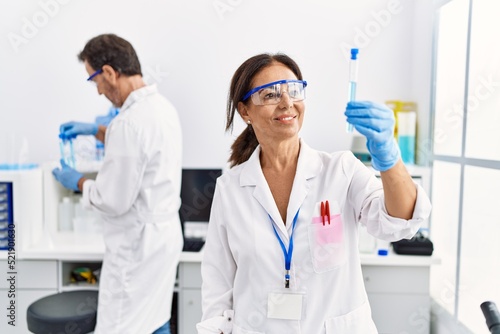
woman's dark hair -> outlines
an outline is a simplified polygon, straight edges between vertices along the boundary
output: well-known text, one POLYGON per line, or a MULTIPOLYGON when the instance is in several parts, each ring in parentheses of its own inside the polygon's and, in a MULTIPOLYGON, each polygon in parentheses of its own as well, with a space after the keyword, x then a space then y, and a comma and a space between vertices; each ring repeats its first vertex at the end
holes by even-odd
POLYGON ((111 66, 115 71, 128 76, 137 75, 137 74, 142 76, 141 66, 136 53, 134 49, 130 43, 124 39, 113 34, 104 34, 97 36, 88 41, 83 50, 79 53, 78 58, 82 62, 87 61, 90 66, 96 70, 100 69, 105 65, 111 66))
MULTIPOLYGON (((234 119, 237 108, 238 102, 242 102, 246 105, 251 100, 242 101, 245 94, 252 89, 253 80, 256 75, 265 68, 276 63, 281 63, 290 69, 296 76, 298 80, 303 80, 300 69, 294 60, 282 53, 272 54, 265 53, 254 56, 248 59, 237 69, 232 78, 229 92, 227 100, 227 106, 226 131, 232 131, 234 119)), ((259 144, 251 125, 248 125, 244 131, 239 135, 231 147, 231 154, 229 160, 231 167, 238 165, 248 160, 255 149, 259 144)))

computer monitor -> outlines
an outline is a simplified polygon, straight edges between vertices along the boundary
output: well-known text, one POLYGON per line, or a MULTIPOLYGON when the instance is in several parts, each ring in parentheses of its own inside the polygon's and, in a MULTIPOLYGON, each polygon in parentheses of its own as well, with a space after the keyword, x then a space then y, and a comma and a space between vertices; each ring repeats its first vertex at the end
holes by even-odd
POLYGON ((185 223, 208 223, 210 215, 211 206, 216 184, 216 180, 222 173, 222 169, 183 169, 182 172, 181 199, 182 203, 179 212, 184 231, 185 223))

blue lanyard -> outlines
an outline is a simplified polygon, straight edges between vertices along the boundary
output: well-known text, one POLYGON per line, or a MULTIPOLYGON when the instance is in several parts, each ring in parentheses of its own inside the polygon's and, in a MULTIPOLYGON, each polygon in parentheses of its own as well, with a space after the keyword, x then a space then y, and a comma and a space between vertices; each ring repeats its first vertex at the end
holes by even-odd
POLYGON ((274 222, 269 214, 268 215, 271 220, 272 226, 276 236, 281 246, 284 255, 285 261, 285 288, 289 288, 290 274, 291 261, 293 253, 293 235, 298 217, 300 211, 300 207, 293 220, 292 227, 292 232, 290 236, 290 240, 289 244, 288 251, 287 251, 285 246, 276 229, 273 222, 274 222))

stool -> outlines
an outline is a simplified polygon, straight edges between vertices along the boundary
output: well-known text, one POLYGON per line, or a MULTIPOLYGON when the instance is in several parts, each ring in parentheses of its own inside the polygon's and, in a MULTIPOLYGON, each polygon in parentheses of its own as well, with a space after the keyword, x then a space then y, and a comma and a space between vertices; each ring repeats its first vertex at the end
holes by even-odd
POLYGON ((94 330, 96 322, 98 292, 95 290, 78 290, 59 293, 42 298, 32 303, 27 310, 27 320, 28 328, 32 333, 39 334, 62 333, 70 332, 75 333, 77 332, 81 334, 90 333, 94 330))

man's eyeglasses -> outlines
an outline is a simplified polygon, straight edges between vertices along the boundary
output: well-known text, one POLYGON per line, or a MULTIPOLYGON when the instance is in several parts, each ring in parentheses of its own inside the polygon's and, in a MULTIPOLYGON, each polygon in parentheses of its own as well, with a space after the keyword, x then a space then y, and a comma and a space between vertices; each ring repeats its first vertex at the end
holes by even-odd
POLYGON ((305 87, 307 86, 307 82, 302 80, 280 80, 256 87, 251 90, 243 97, 242 101, 246 101, 250 96, 254 105, 273 105, 280 104, 283 93, 286 92, 291 100, 295 102, 305 100, 305 87))
POLYGON ((87 78, 87 81, 89 81, 93 82, 93 78, 102 73, 103 72, 102 69, 100 69, 96 71, 91 75, 87 78))

